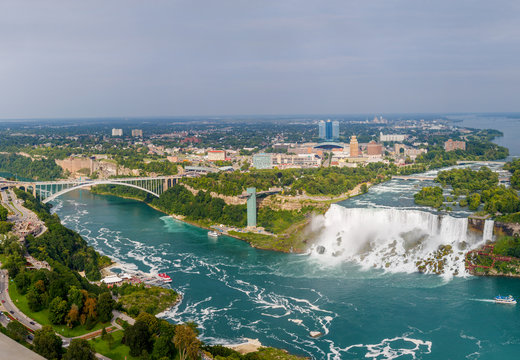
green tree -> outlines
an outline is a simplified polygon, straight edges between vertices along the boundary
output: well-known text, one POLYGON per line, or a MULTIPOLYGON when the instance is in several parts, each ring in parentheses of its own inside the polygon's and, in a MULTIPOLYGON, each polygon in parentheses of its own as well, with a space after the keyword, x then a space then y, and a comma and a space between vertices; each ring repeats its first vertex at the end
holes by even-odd
POLYGON ((50 360, 60 359, 62 352, 62 342, 60 338, 55 334, 53 329, 49 326, 43 326, 42 329, 35 331, 33 343, 34 349, 37 353, 50 360))
POLYGON ((84 295, 82 291, 82 290, 75 286, 71 286, 69 289, 68 294, 68 300, 71 305, 74 304, 76 305, 78 309, 82 309, 84 305, 84 295))
POLYGON ((470 195, 468 199, 468 203, 469 209, 474 211, 477 210, 480 205, 481 201, 481 197, 480 194, 476 193, 474 193, 470 195))
POLYGON ((186 324, 176 326, 175 335, 173 341, 175 345, 179 352, 180 358, 182 360, 191 359, 189 360, 194 360, 198 359, 201 343, 197 338, 196 334, 192 327, 186 324))
POLYGON ((73 339, 70 344, 66 353, 63 357, 64 360, 96 360, 95 353, 90 345, 87 340, 83 339, 73 339))
POLYGON ((103 292, 98 296, 97 309, 99 320, 102 322, 109 322, 112 318, 112 311, 115 305, 115 301, 113 300, 110 292, 103 292))
POLYGON ((171 337, 165 336, 160 336, 154 342, 152 354, 155 359, 165 358, 171 359, 175 357, 175 348, 173 342, 171 341, 171 337))
POLYGON ((158 334, 159 330, 159 322, 157 318, 155 316, 145 312, 142 312, 137 316, 136 321, 141 321, 147 324, 149 330, 151 334, 158 334))
POLYGON ((151 335, 148 329, 148 325, 142 321, 136 321, 134 325, 127 328, 124 333, 124 341, 125 345, 129 346, 130 350, 130 355, 134 356, 138 356, 142 354, 143 350, 150 351, 152 343, 151 339, 151 335))
POLYGON ((60 297, 56 297, 50 302, 49 307, 49 321, 53 324, 62 324, 69 311, 69 307, 67 302, 60 297))
POLYGON ((7 326, 7 330, 10 337, 19 342, 23 342, 28 334, 28 332, 24 325, 17 321, 13 320, 13 321, 9 322, 7 326))
POLYGON ((31 284, 31 276, 25 271, 21 271, 14 279, 14 281, 20 294, 25 295, 27 292, 31 284))
POLYGON ((43 309, 44 307, 44 301, 42 296, 38 290, 33 286, 32 285, 27 293, 27 299, 28 305, 31 311, 37 312, 43 309))

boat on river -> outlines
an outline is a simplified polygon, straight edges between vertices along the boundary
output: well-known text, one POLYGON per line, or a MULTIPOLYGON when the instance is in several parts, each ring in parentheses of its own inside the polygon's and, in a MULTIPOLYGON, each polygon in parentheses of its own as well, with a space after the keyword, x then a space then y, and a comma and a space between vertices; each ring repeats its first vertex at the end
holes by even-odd
POLYGON ((516 305, 517 301, 514 299, 512 295, 504 296, 500 296, 500 295, 495 297, 495 303, 507 304, 511 304, 516 305))
POLYGON ((209 231, 208 234, 208 236, 215 238, 216 238, 220 235, 215 231, 209 231))
POLYGON ((171 283, 172 281, 171 277, 168 275, 164 273, 159 273, 158 276, 161 281, 165 283, 171 283))

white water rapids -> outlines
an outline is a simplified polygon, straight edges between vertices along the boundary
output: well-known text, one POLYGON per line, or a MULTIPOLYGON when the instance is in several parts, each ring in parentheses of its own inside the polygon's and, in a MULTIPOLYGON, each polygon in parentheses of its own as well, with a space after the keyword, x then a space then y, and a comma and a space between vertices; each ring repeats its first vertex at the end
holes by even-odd
POLYGON ((313 229, 321 234, 311 250, 311 255, 328 263, 335 263, 343 261, 353 261, 365 268, 378 268, 393 272, 412 272, 439 273, 449 278, 455 275, 462 276, 467 275, 464 261, 466 253, 482 244, 485 240, 483 236, 468 233, 468 218, 457 218, 446 215, 440 215, 414 210, 407 210, 371 208, 347 208, 333 204, 326 214, 314 219, 313 229))

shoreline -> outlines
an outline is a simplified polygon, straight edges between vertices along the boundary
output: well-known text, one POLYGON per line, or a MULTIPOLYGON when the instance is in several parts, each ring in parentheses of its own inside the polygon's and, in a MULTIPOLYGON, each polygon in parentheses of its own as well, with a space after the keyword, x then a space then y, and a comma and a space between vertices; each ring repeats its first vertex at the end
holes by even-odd
POLYGON ((264 347, 258 339, 244 338, 245 342, 237 344, 227 345, 224 346, 227 347, 238 352, 242 355, 258 351, 261 347, 264 347))
MULTIPOLYGON (((141 202, 158 211, 178 221, 203 229, 211 231, 215 230, 207 225, 190 220, 186 220, 182 215, 170 214, 147 202, 142 199, 136 197, 114 194, 110 192, 94 190, 94 192, 90 186, 87 190, 94 194, 101 195, 108 195, 141 202)), ((305 249, 298 249, 294 250, 292 247, 289 249, 278 249, 256 246, 251 239, 234 234, 227 233, 221 234, 248 243, 251 247, 256 249, 286 253, 295 253, 302 254, 306 252, 305 249)), ((328 210, 330 205, 364 194, 360 191, 362 184, 358 184, 353 189, 341 194, 335 198, 329 198, 321 200, 320 202, 326 205, 328 210)), ((294 228, 298 230, 287 234, 274 234, 273 238, 278 239, 278 235, 288 237, 297 236, 306 228, 309 222, 308 217, 301 222, 292 224, 290 228, 294 228)), ((375 184, 370 182, 366 182, 367 190, 375 184)), ((252 232, 248 232, 244 234, 259 235, 266 235, 264 234, 257 234, 252 232)), ((390 181, 391 178, 382 182, 390 181)))
MULTIPOLYGON (((206 225, 201 224, 190 220, 186 220, 182 215, 173 214, 169 214, 153 205, 141 199, 135 197, 119 195, 108 192, 100 191, 92 191, 92 189, 87 189, 92 193, 98 195, 107 195, 141 202, 154 209, 178 221, 203 229, 211 231, 214 230, 206 225)), ((269 248, 263 248, 256 246, 249 240, 232 234, 227 233, 223 235, 237 239, 243 241, 247 243, 252 247, 256 249, 271 251, 286 253, 290 253, 292 251, 286 250, 283 251, 269 248)), ((338 202, 346 199, 342 198, 334 202, 338 202)), ((308 221, 306 220, 299 224, 304 224, 308 221)), ((304 253, 304 251, 297 252, 295 253, 304 253)), ((250 234, 256 235, 254 232, 250 234)), ((357 194, 353 196, 361 195, 357 194)), ((277 235, 274 236, 277 237, 277 235)))

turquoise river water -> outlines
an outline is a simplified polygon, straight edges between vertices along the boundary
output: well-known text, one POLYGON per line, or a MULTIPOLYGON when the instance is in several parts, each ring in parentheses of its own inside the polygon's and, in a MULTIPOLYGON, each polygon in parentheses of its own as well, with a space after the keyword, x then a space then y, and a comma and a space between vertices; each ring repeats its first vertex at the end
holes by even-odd
MULTIPOLYGON (((466 234, 468 212, 456 207, 451 216, 441 216, 413 203, 413 195, 423 183, 394 181, 373 187, 366 194, 333 206, 326 215, 315 219, 312 225, 322 232, 307 255, 277 253, 253 249, 244 242, 228 237, 208 238, 207 231, 175 220, 139 202, 108 196, 94 195, 86 191, 69 193, 54 202, 55 209, 67 226, 80 232, 91 245, 120 263, 124 271, 166 272, 173 277, 173 288, 183 294, 183 300, 176 308, 160 315, 173 322, 194 321, 200 326, 203 341, 210 343, 239 343, 245 338, 257 338, 265 345, 284 348, 292 353, 318 359, 517 359, 520 352, 520 312, 516 306, 496 305, 491 299, 498 294, 520 296, 520 279, 465 276, 463 260, 464 252, 479 245, 485 238, 466 234), (415 273, 415 261, 429 257, 442 244, 451 244, 455 252, 447 259, 446 272, 442 275, 415 273), (309 337, 309 331, 319 331, 325 334, 316 339, 309 337)), ((513 156, 520 156, 520 114, 478 115, 453 116, 460 126, 501 129, 505 135, 496 142, 509 148, 513 156)))
POLYGON ((95 248, 119 262, 124 271, 166 272, 173 277, 172 287, 182 293, 183 299, 179 306, 160 315, 173 322, 193 321, 200 325, 202 339, 208 343, 239 343, 245 338, 257 338, 265 345, 283 348, 293 353, 319 359, 514 359, 520 351, 520 313, 516 306, 496 305, 490 300, 498 294, 520 296, 520 279, 465 276, 462 262, 463 252, 479 244, 484 239, 465 234, 466 220, 463 212, 455 212, 454 216, 442 216, 414 207, 411 196, 419 185, 414 182, 392 181, 370 189, 368 194, 332 206, 326 216, 315 219, 312 225, 322 230, 315 246, 305 255, 287 254, 258 250, 239 240, 223 236, 215 240, 208 238, 207 231, 175 220, 139 202, 110 196, 95 195, 85 191, 68 193, 54 202, 55 208, 65 225, 79 232, 95 248), (435 250, 440 243, 451 243, 455 250, 444 276, 414 273, 414 262, 435 250), (310 337, 309 331, 321 331, 324 335, 316 339, 310 337))

